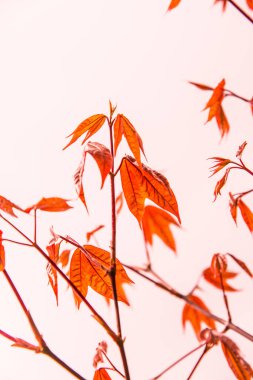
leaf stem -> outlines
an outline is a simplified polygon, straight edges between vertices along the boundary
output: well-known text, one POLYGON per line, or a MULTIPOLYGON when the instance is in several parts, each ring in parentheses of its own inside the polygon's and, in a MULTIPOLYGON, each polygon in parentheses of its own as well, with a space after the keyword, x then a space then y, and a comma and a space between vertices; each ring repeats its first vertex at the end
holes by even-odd
POLYGON ((112 362, 107 355, 105 351, 102 350, 102 352, 105 357, 114 370, 115 371, 122 377, 125 378, 125 377, 117 368, 112 362))
POLYGON ((156 376, 151 379, 152 380, 156 380, 158 379, 175 366, 192 354, 201 348, 205 345, 206 345, 206 342, 204 342, 193 349, 178 359, 169 366, 156 376))
MULTIPOLYGON (((228 322, 230 323, 232 322, 232 318, 228 302, 228 299, 226 294, 224 285, 223 276, 220 268, 219 272, 220 280, 223 296, 224 302, 227 312, 228 318, 228 322)), ((228 329, 227 325, 224 330, 225 333, 228 329)))
POLYGON ((157 281, 153 279, 142 273, 137 269, 135 267, 124 264, 123 263, 124 267, 125 267, 134 272, 138 275, 154 284, 156 286, 164 290, 177 298, 182 300, 191 306, 195 309, 201 312, 201 313, 214 320, 234 331, 240 335, 244 337, 250 341, 253 342, 253 335, 250 334, 233 323, 225 320, 212 313, 208 312, 207 310, 203 309, 198 305, 190 299, 189 300, 188 295, 185 295, 181 293, 170 287, 168 287, 163 283, 157 281))
POLYGON ((111 266, 109 274, 110 275, 113 293, 116 319, 117 329, 119 339, 118 341, 118 345, 120 352, 125 373, 126 380, 130 380, 130 375, 126 355, 124 347, 124 342, 122 338, 122 332, 120 315, 118 299, 117 290, 117 283, 116 278, 117 274, 116 267, 116 204, 115 185, 114 162, 114 155, 113 132, 113 124, 112 115, 110 115, 110 119, 108 121, 110 137, 110 149, 112 157, 112 166, 110 175, 111 191, 111 218, 112 228, 111 251, 111 266))
POLYGON ((33 245, 28 243, 19 242, 11 239, 3 238, 2 241, 10 242, 15 244, 31 247, 33 247, 33 245))

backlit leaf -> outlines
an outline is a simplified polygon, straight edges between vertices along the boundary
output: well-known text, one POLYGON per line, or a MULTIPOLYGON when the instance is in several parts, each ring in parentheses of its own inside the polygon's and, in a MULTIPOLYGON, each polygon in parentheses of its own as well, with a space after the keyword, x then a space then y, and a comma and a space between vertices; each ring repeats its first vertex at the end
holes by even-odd
POLYGON ((62 266, 62 268, 66 267, 68 265, 69 261, 69 259, 71 251, 68 249, 64 250, 63 250, 59 256, 57 263, 60 263, 62 266))
POLYGON ((246 2, 248 6, 252 11, 253 9, 253 0, 246 0, 246 2))
POLYGON ((115 201, 116 207, 116 213, 118 216, 121 211, 123 206, 123 192, 119 192, 121 193, 116 197, 115 201))
POLYGON ((111 378, 106 370, 107 369, 101 368, 97 370, 96 370, 94 374, 93 380, 111 380, 111 378))
MULTIPOLYGON (((73 254, 70 264, 70 279, 72 282, 81 293, 84 297, 86 297, 88 289, 88 280, 86 276, 86 267, 85 269, 86 262, 84 254, 78 249, 76 249, 73 254)), ((73 291, 75 301, 78 309, 82 300, 80 298, 78 294, 77 294, 73 291)))
POLYGON ((120 171, 121 175, 121 179, 124 195, 128 205, 129 209, 137 219, 140 224, 143 216, 145 199, 148 198, 162 208, 168 211, 176 216, 180 223, 180 219, 177 202, 174 194, 166 178, 158 172, 153 170, 142 164, 142 170, 136 165, 134 160, 128 156, 122 160, 120 171))
POLYGON ((65 211, 73 207, 66 202, 68 202, 67 200, 62 198, 56 197, 51 197, 49 198, 42 198, 40 201, 24 210, 26 211, 24 212, 30 213, 31 210, 40 210, 50 212, 58 212, 65 211))
POLYGON ((95 160, 99 168, 101 175, 102 180, 101 189, 103 186, 104 182, 112 167, 112 157, 109 149, 107 148, 103 145, 99 143, 95 142, 89 142, 86 147, 85 150, 85 154, 89 153, 95 160))
POLYGON ((237 223, 237 199, 235 199, 231 193, 229 193, 230 199, 229 205, 230 207, 230 212, 233 219, 236 225, 237 223))
POLYGON ((239 208, 244 221, 248 228, 251 233, 253 232, 253 214, 252 212, 246 204, 240 199, 238 199, 238 203, 237 204, 239 208))
POLYGON ((3 271, 5 268, 5 249, 2 242, 2 232, 0 229, 0 271, 3 271))
POLYGON ((189 81, 189 83, 193 85, 202 90, 213 90, 213 88, 209 86, 202 84, 194 82, 189 81))
MULTIPOLYGON (((191 324, 194 331, 196 335, 197 339, 200 339, 200 333, 202 328, 201 325, 204 324, 212 329, 215 329, 215 323, 213 320, 194 308, 190 305, 186 303, 183 309, 182 316, 182 321, 183 327, 184 329, 187 321, 191 324)), ((188 298, 204 310, 210 312, 209 310, 203 301, 198 297, 194 295, 190 295, 188 298)))
POLYGON ((214 277, 219 277, 221 273, 222 275, 226 272, 227 268, 227 261, 226 256, 218 253, 213 255, 210 268, 213 273, 214 277))
POLYGON ((142 140, 132 124, 131 123, 123 114, 118 114, 115 121, 114 126, 114 146, 115 154, 116 156, 117 149, 121 141, 122 137, 123 134, 125 137, 129 147, 131 150, 136 160, 141 168, 140 148, 145 156, 142 140))
POLYGON ((228 160, 230 159, 227 159, 219 157, 212 157, 209 159, 214 160, 214 164, 210 169, 212 172, 211 176, 215 175, 215 174, 221 170, 232 161, 228 160))
POLYGON ((157 235, 169 248, 176 252, 176 246, 174 238, 169 226, 174 225, 179 226, 179 225, 172 216, 165 211, 161 209, 154 206, 146 206, 144 210, 144 214, 142 220, 142 224, 145 241, 151 245, 153 244, 153 235, 157 235))
POLYGON ((231 339, 226 336, 222 335, 220 338, 220 340, 223 352, 228 363, 231 369, 238 380, 249 380, 253 377, 253 372, 251 366, 246 362, 244 358, 243 358, 238 346, 231 339))
MULTIPOLYGON (((55 268, 49 263, 48 263, 46 268, 49 280, 49 282, 52 288, 56 298, 56 302, 58 306, 58 281, 57 272, 55 268)), ((58 262, 59 257, 59 253, 60 243, 55 244, 55 243, 52 244, 46 247, 48 253, 50 258, 56 263, 58 262)))
MULTIPOLYGON (((214 274, 211 268, 206 268, 203 272, 203 276, 205 280, 214 286, 219 289, 222 289, 220 280, 220 276, 214 274)), ((226 291, 232 291, 230 292, 238 291, 238 290, 234 288, 229 284, 228 284, 227 280, 231 279, 237 276, 237 273, 227 271, 223 273, 222 274, 224 289, 226 291)))
POLYGON ((221 105, 220 107, 218 107, 215 117, 217 122, 218 127, 220 131, 221 137, 224 137, 227 133, 228 135, 229 129, 230 131, 230 126, 226 116, 222 107, 221 105))
POLYGON ((218 195, 221 195, 221 190, 226 183, 226 181, 227 181, 230 170, 230 168, 228 168, 223 176, 216 184, 214 191, 214 197, 215 197, 214 201, 216 200, 218 195))
POLYGON ((244 262, 233 255, 229 253, 226 255, 228 255, 244 270, 252 279, 253 275, 252 273, 246 264, 244 262))
POLYGON ((0 196, 0 210, 1 210, 11 215, 12 216, 17 217, 14 212, 13 209, 14 208, 20 211, 25 211, 18 206, 4 197, 2 196, 0 196))
POLYGON ((83 185, 83 178, 85 162, 86 155, 84 153, 83 156, 76 171, 74 175, 74 181, 77 194, 79 198, 84 205, 88 213, 88 210, 84 192, 83 185))
POLYGON ((181 1, 182 0, 171 0, 170 4, 168 8, 168 12, 169 11, 173 9, 178 6, 181 1))
POLYGON ((80 137, 85 133, 87 133, 85 138, 82 143, 83 144, 84 144, 86 140, 96 133, 102 126, 106 120, 106 116, 102 114, 96 114, 86 119, 81 123, 78 126, 68 137, 72 136, 71 140, 70 141, 63 149, 65 149, 72 144, 80 137))
POLYGON ((244 140, 243 144, 240 145, 236 154, 236 157, 239 159, 241 159, 242 155, 247 144, 246 140, 245 142, 244 140))
POLYGON ((90 239, 96 232, 97 232, 106 226, 102 225, 99 225, 99 226, 92 230, 86 233, 86 239, 88 243, 90 239))

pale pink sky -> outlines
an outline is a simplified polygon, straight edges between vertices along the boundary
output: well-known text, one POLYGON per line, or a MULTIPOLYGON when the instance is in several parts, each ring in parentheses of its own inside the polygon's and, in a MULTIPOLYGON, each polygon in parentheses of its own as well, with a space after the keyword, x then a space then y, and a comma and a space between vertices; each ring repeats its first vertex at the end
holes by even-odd
MULTIPOLYGON (((237 230, 229 214, 228 191, 246 191, 252 184, 245 177, 233 176, 216 203, 212 203, 215 178, 209 179, 207 158, 213 156, 233 157, 238 147, 245 139, 249 143, 244 158, 251 165, 253 144, 252 121, 249 106, 231 98, 224 101, 226 113, 231 123, 231 134, 221 144, 217 127, 214 122, 204 126, 207 116, 203 109, 209 95, 187 84, 187 80, 199 82, 214 86, 225 76, 228 88, 248 98, 252 96, 252 46, 253 30, 249 22, 229 6, 225 14, 210 0, 182 0, 182 4, 170 14, 165 13, 170 0, 73 0, 0 0, 0 94, 1 112, 0 165, 1 187, 0 194, 25 207, 35 202, 43 196, 59 196, 72 199, 75 195, 72 177, 81 156, 82 149, 79 143, 63 152, 62 148, 66 143, 65 137, 85 118, 96 113, 108 113, 108 99, 117 104, 119 112, 124 113, 132 122, 142 137, 149 165, 166 175, 177 197, 182 218, 183 230, 175 232, 178 249, 178 258, 157 239, 152 253, 157 271, 180 291, 188 292, 215 252, 232 252, 253 267, 252 252, 253 245, 252 238, 240 219, 237 230)), ((36 253, 19 247, 6 245, 7 267, 50 348, 90 380, 93 376, 92 361, 97 343, 105 338, 109 344, 109 355, 121 366, 117 350, 101 328, 95 322, 84 305, 79 312, 75 309, 71 295, 64 283, 60 285, 60 306, 56 308, 53 293, 47 285, 46 264, 36 253)), ((123 329, 126 336, 126 348, 133 380, 147 380, 198 344, 189 326, 183 335, 181 323, 182 303, 129 273, 136 284, 128 291, 131 307, 121 306, 123 329)), ((91 212, 89 218, 80 203, 73 211, 59 215, 40 214, 41 231, 39 237, 42 246, 49 241, 49 226, 54 225, 55 230, 84 242, 86 232, 101 223, 110 224, 109 182, 100 193, 100 176, 91 158, 87 164, 86 193, 91 212)), ((35 380, 53 379, 69 380, 73 377, 48 359, 24 350, 13 348, 4 338, 0 338, 1 380, 35 380)), ((140 266, 145 260, 144 248, 138 224, 125 205, 118 226, 119 258, 124 262, 140 266)), ((0 329, 27 340, 33 340, 28 324, 5 281, 1 277, 0 308, 0 329)), ((238 288, 247 289, 229 298, 235 323, 253 333, 252 282, 242 274, 236 282, 238 288)), ((222 355, 219 347, 208 354, 194 376, 194 380, 234 378, 222 355)), ((220 316, 226 318, 221 294, 207 285, 203 297, 211 310, 220 316)), ((164 376, 164 380, 185 380, 200 354, 196 354, 164 376)), ((110 323, 114 324, 114 310, 108 309, 102 297, 90 291, 89 300, 101 310, 110 323)), ((252 345, 244 339, 231 333, 249 362, 253 363, 252 345)), ((108 250, 110 242, 110 228, 99 234, 101 246, 108 250)), ((98 141, 108 145, 108 134, 102 131, 91 141, 98 141)), ((32 219, 27 217, 18 221, 30 233, 32 229, 32 219)), ((1 222, 0 227, 6 235, 11 235, 10 230, 1 222)), ((118 152, 123 155, 128 150, 124 143, 118 152)), ((248 197, 248 204, 253 206, 253 200, 248 197)))

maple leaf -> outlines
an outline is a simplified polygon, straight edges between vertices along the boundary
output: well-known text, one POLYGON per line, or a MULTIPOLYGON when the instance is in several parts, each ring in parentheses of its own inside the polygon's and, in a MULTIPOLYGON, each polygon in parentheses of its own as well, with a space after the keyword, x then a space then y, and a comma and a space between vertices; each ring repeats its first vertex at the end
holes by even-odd
POLYGON ((190 81, 188 82, 193 85, 202 90, 209 90, 207 91, 213 90, 213 88, 209 86, 202 84, 190 81))
POLYGON ((86 119, 78 125, 78 126, 68 137, 72 136, 72 137, 70 141, 63 149, 63 150, 74 143, 75 141, 85 133, 87 133, 85 138, 82 143, 83 144, 102 127, 106 119, 106 116, 102 114, 96 114, 86 119))
POLYGON ((142 140, 132 124, 131 123, 123 114, 118 114, 115 121, 114 126, 114 154, 116 155, 117 150, 120 143, 122 139, 123 134, 129 146, 129 147, 133 154, 139 166, 141 167, 140 149, 143 153, 145 157, 145 155, 142 140))
POLYGON ((182 0, 171 0, 171 1, 169 5, 168 10, 169 11, 177 7, 181 1, 182 0))
POLYGON ((211 157, 210 160, 214 160, 214 164, 210 169, 212 172, 211 176, 215 175, 215 174, 221 170, 231 162, 229 159, 227 159, 219 157, 211 157))
MULTIPOLYGON (((55 268, 49 263, 48 263, 46 268, 49 280, 49 282, 52 288, 56 298, 56 302, 58 306, 58 281, 57 272, 55 268)), ((59 258, 59 250, 61 242, 56 244, 54 243, 46 247, 47 250, 50 258, 56 263, 58 262, 59 258)))
POLYGON ((244 358, 243 358, 238 346, 237 347, 236 343, 226 336, 222 335, 220 338, 221 346, 226 359, 231 369, 238 380, 249 380, 253 377, 253 372, 251 366, 246 362, 244 358))
POLYGON ((253 0, 246 0, 246 2, 248 6, 252 11, 253 9, 253 0))
POLYGON ((105 368, 101 368, 97 370, 96 370, 94 374, 93 380, 111 380, 111 378, 105 368))
POLYGON ((240 145, 236 154, 236 157, 239 159, 241 159, 242 155, 247 144, 246 140, 245 142, 242 142, 244 143, 240 145))
POLYGON ((162 208, 176 216, 180 223, 180 218, 176 198, 166 178, 158 172, 149 168, 146 165, 142 164, 142 171, 135 163, 135 161, 132 157, 128 156, 123 159, 120 169, 121 179, 124 195, 130 211, 137 219, 140 224, 143 216, 145 199, 148 198, 162 208))
POLYGON ((151 245, 153 244, 153 235, 157 235, 166 245, 176 253, 176 246, 174 238, 172 233, 170 229, 170 225, 175 225, 179 227, 179 225, 172 216, 165 211, 161 209, 154 206, 145 206, 144 212, 142 220, 142 224, 144 236, 145 241, 151 245))
POLYGON ((243 269, 249 276, 250 277, 251 277, 252 279, 253 275, 252 273, 248 267, 244 262, 233 255, 229 253, 226 255, 228 255, 243 269))
POLYGON ((59 262, 62 266, 62 268, 66 267, 68 265, 70 254, 71 251, 68 249, 64 250, 63 250, 59 256, 58 260, 57 261, 58 264, 59 262))
POLYGON ((97 231, 98 231, 105 227, 104 225, 100 225, 94 229, 93 230, 86 233, 86 239, 88 243, 90 239, 97 231))
POLYGON ((236 225, 237 223, 237 199, 235 199, 231 193, 229 193, 230 199, 229 205, 230 207, 230 212, 233 219, 236 225))
POLYGON ((40 201, 24 210, 25 212, 30 213, 32 209, 33 210, 40 210, 50 212, 60 212, 65 211, 73 207, 67 204, 68 200, 61 198, 57 197, 53 197, 45 198, 43 197, 40 201))
MULTIPOLYGON (((206 268, 203 272, 203 276, 205 280, 215 287, 219 289, 223 289, 222 288, 220 280, 220 276, 219 276, 213 272, 212 268, 206 268)), ((237 276, 239 274, 232 272, 226 271, 222 273, 223 282, 224 290, 233 292, 238 291, 238 290, 234 288, 229 284, 228 284, 227 280, 231 279, 237 276)))
POLYGON ((214 201, 216 201, 218 195, 221 195, 221 192, 220 192, 224 185, 226 184, 230 170, 230 168, 228 168, 223 176, 216 184, 214 191, 214 197, 215 197, 214 201))
MULTIPOLYGON (((70 277, 85 297, 89 286, 94 290, 106 298, 110 299, 114 299, 112 286, 111 283, 111 279, 108 272, 109 272, 111 264, 111 256, 109 252, 97 247, 90 245, 83 245, 84 252, 79 249, 76 249, 72 257, 70 267, 70 277)), ((116 258, 116 280, 118 300, 123 302, 129 304, 123 289, 122 286, 123 283, 132 283, 121 263, 116 258)), ((80 298, 74 294, 77 306, 79 307, 80 303, 80 298)))
POLYGON ((82 184, 85 165, 86 157, 88 153, 94 158, 97 164, 100 171, 102 181, 101 185, 101 189, 103 188, 104 182, 112 167, 112 162, 113 162, 110 150, 103 145, 99 143, 95 142, 89 142, 86 146, 84 150, 82 159, 78 167, 74 176, 74 179, 78 196, 88 211, 84 193, 83 184, 82 184))
POLYGON ((11 215, 12 216, 17 217, 13 210, 13 208, 14 208, 20 211, 24 211, 24 210, 15 204, 4 197, 2 196, 0 196, 0 209, 5 212, 11 215))
POLYGON ((237 204, 239 208, 243 219, 248 228, 251 233, 253 232, 253 214, 252 212, 246 204, 240 199, 239 198, 237 204))
POLYGON ((226 256, 218 253, 213 255, 210 268, 214 276, 215 277, 219 277, 221 273, 222 275, 226 272, 227 268, 227 261, 226 256))
POLYGON ((2 242, 2 235, 3 233, 0 229, 0 271, 3 271, 5 268, 5 249, 2 242))
MULTIPOLYGON (((69 275, 70 279, 72 282, 81 293, 84 297, 86 297, 88 289, 88 280, 85 273, 85 266, 86 262, 83 259, 84 256, 82 252, 78 249, 76 249, 73 254, 70 264, 70 271, 69 275)), ((80 304, 82 301, 78 294, 74 291, 73 292, 75 302, 78 308, 79 308, 80 304)))
MULTIPOLYGON (((185 304, 182 314, 182 321, 183 327, 184 329, 187 321, 191 324, 194 331, 196 335, 197 339, 200 339, 201 325, 203 323, 208 326, 212 329, 215 329, 215 323, 213 320, 194 308, 194 307, 188 304, 185 304)), ((209 310, 203 301, 198 297, 194 295, 189 295, 188 298, 190 300, 196 304, 204 310, 210 312, 209 310)))

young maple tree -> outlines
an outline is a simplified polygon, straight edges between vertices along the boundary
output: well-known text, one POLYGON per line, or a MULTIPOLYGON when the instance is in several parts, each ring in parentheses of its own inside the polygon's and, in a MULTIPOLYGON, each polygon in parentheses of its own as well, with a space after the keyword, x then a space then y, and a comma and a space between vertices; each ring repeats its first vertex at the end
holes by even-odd
MULTIPOLYGON (((198 366, 208 352, 219 345, 233 374, 238 380, 245 380, 253 378, 253 368, 244 358, 236 342, 226 334, 231 330, 253 343, 253 335, 233 323, 233 317, 229 305, 229 292, 237 292, 232 280, 239 274, 228 267, 234 262, 239 270, 252 279, 253 275, 247 264, 232 253, 214 253, 210 264, 201 272, 199 279, 188 294, 183 294, 158 274, 154 268, 150 252, 156 234, 170 250, 176 253, 176 244, 172 229, 181 227, 181 221, 177 199, 167 179, 164 175, 143 163, 145 156, 144 145, 140 136, 128 117, 122 114, 117 114, 117 108, 109 101, 109 115, 99 114, 93 115, 83 120, 69 136, 70 139, 64 150, 81 139, 84 149, 80 163, 74 175, 74 182, 78 198, 88 212, 88 203, 86 199, 84 182, 87 153, 95 160, 101 175, 101 190, 110 179, 111 207, 111 224, 110 251, 100 247, 97 233, 106 226, 100 224, 87 232, 85 241, 77 241, 72 237, 50 228, 51 239, 45 248, 38 243, 37 232, 37 217, 39 212, 64 212, 75 206, 75 201, 54 196, 41 199, 36 203, 24 209, 1 194, 0 199, 0 219, 20 235, 21 241, 8 238, 4 230, 0 232, 0 269, 17 299, 29 323, 37 343, 35 345, 19 337, 15 337, 0 329, 0 334, 11 341, 14 346, 26 349, 46 355, 79 379, 88 379, 85 375, 80 374, 51 350, 32 315, 29 311, 5 264, 5 242, 21 245, 38 252, 45 260, 48 279, 58 306, 58 281, 61 277, 72 291, 75 304, 78 309, 83 302, 97 322, 107 333, 111 343, 116 345, 119 351, 122 363, 118 364, 108 353, 108 344, 104 341, 98 343, 93 362, 94 372, 93 380, 110 380, 113 372, 119 378, 131 379, 125 344, 120 309, 120 302, 129 305, 125 286, 133 283, 131 272, 141 277, 172 296, 182 300, 184 304, 181 317, 183 328, 188 323, 192 328, 199 343, 196 347, 155 375, 151 380, 157 380, 167 373, 173 367, 198 350, 203 350, 187 379, 192 378, 198 366), (142 267, 121 263, 116 242, 117 234, 117 220, 125 200, 129 210, 136 219, 142 232, 146 255, 146 264, 142 267), (222 295, 227 314, 226 320, 217 316, 207 306, 203 296, 199 294, 203 284, 209 283, 222 295), (116 328, 112 328, 92 303, 86 297, 90 287, 115 309, 116 328), (32 214, 34 219, 33 237, 27 235, 7 214, 14 218, 23 214, 32 214), (110 144, 109 148, 100 142, 90 140, 102 128, 108 131, 110 144), (118 147, 124 138, 132 155, 118 156, 118 147), (116 190, 116 180, 120 176, 121 188, 116 190), (96 245, 89 244, 92 238, 96 245), (116 168, 116 157, 120 162, 116 168), (218 324, 224 327, 218 329, 218 324)), ((189 82, 201 90, 213 92, 204 109, 209 111, 207 122, 215 119, 222 138, 229 133, 230 127, 222 102, 226 97, 231 96, 248 103, 253 113, 253 99, 247 99, 225 88, 225 78, 215 87, 189 82)), ((220 157, 212 157, 211 176, 223 171, 223 175, 218 181, 214 190, 215 201, 232 173, 238 168, 247 175, 252 176, 253 170, 244 163, 243 155, 247 144, 245 140, 239 147, 235 159, 220 157)), ((236 224, 238 209, 249 231, 253 234, 253 213, 244 200, 253 189, 247 189, 237 193, 230 193, 229 205, 232 218, 236 224)), ((252 22, 251 18, 232 0, 216 0, 222 3, 224 11, 229 2, 245 17, 252 22)), ((168 9, 172 9, 179 5, 180 0, 172 0, 168 9)), ((248 8, 253 9, 252 1, 247 0, 248 8)))

